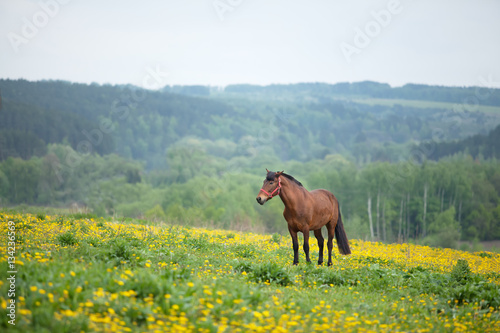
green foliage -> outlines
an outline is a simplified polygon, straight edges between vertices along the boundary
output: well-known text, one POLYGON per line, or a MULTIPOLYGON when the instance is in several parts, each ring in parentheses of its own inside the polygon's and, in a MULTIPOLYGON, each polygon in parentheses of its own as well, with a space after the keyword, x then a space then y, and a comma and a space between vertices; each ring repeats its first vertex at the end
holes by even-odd
POLYGON ((460 227, 458 223, 454 217, 456 213, 454 207, 452 207, 447 210, 437 215, 433 222, 429 227, 428 233, 429 231, 430 236, 423 240, 423 243, 433 247, 456 248, 460 235, 459 229, 460 227))
POLYGON ((280 244, 282 236, 280 234, 276 233, 275 233, 273 234, 272 235, 271 239, 274 243, 279 244, 280 244))
POLYGON ((121 239, 117 239, 117 240, 112 242, 112 246, 110 250, 109 254, 111 258, 115 258, 121 260, 130 260, 131 258, 131 252, 129 243, 125 240, 121 239))
POLYGON ((239 273, 243 272, 247 273, 252 272, 253 267, 251 263, 247 261, 238 261, 233 267, 234 271, 239 273))
POLYGON ((420 267, 411 268, 406 272, 400 269, 384 268, 378 264, 375 264, 358 269, 338 270, 324 270, 319 268, 306 271, 304 283, 322 286, 351 286, 363 290, 368 289, 374 292, 388 293, 388 286, 400 287, 404 285, 405 292, 414 297, 425 294, 435 296, 442 311, 451 312, 453 307, 457 304, 461 305, 465 302, 471 304, 478 303, 483 308, 500 306, 500 288, 492 283, 488 283, 485 277, 472 274, 466 260, 459 260, 449 275, 434 273, 420 267))
POLYGON ((164 212, 162 207, 158 204, 146 212, 145 217, 148 219, 155 221, 159 220, 164 221, 166 220, 166 217, 165 212, 164 212))
POLYGON ((67 215, 71 218, 76 220, 83 219, 95 219, 99 218, 94 214, 90 213, 74 213, 69 215, 67 215))
POLYGON ((93 247, 99 247, 103 245, 102 241, 97 237, 95 236, 91 237, 86 237, 84 240, 87 244, 93 247))
MULTIPOLYGON (((468 158, 438 162, 428 162, 420 166, 404 164, 374 163, 358 170, 352 162, 337 155, 303 163, 292 162, 281 166, 302 182, 309 190, 317 187, 332 190, 339 200, 348 238, 371 239, 367 211, 367 197, 371 195, 375 240, 397 241, 402 212, 401 230, 405 239, 415 237, 422 238, 421 242, 427 245, 456 248, 458 239, 473 239, 473 247, 465 250, 480 251, 479 241, 495 239, 500 229, 496 218, 500 216, 500 182, 495 181, 499 165, 493 161, 478 164, 468 158), (423 190, 426 185, 428 189, 425 228, 423 222, 423 190), (377 200, 379 200, 379 218, 377 223, 377 200)), ((183 184, 160 185, 156 188, 146 182, 129 184, 125 172, 138 166, 115 156, 110 155, 105 157, 89 156, 70 170, 61 169, 62 184, 58 182, 56 174, 53 182, 45 182, 51 177, 51 168, 36 169, 43 161, 37 158, 27 161, 12 158, 0 163, 0 171, 13 177, 7 181, 8 187, 0 190, 10 194, 2 203, 31 202, 41 204, 48 199, 67 204, 78 202, 77 206, 88 213, 74 213, 73 219, 97 219, 97 216, 114 215, 130 217, 145 216, 152 220, 194 225, 214 226, 225 228, 284 234, 288 232, 282 214, 283 206, 279 199, 274 199, 262 207, 254 203, 264 174, 254 167, 250 159, 240 161, 245 163, 238 173, 213 174, 209 176, 195 175, 183 184), (18 169, 35 171, 27 177, 22 177, 13 170, 18 169)), ((50 150, 56 153, 72 153, 67 147, 51 146, 50 150)), ((47 209, 31 208, 26 205, 20 208, 40 214, 46 214, 47 209)))
POLYGON ((459 259, 456 264, 453 268, 451 274, 451 276, 452 280, 460 284, 465 284, 471 277, 471 269, 470 269, 468 261, 461 259, 459 259))
MULTIPOLYGON (((459 141, 434 143, 433 146, 433 153, 428 157, 437 160, 443 157, 456 154, 462 152, 466 152, 472 156, 475 159, 481 156, 484 158, 492 158, 500 156, 500 145, 497 143, 500 142, 500 126, 498 126, 486 135, 479 134, 463 139, 459 141)), ((420 149, 424 149, 426 143, 420 145, 420 149)))
POLYGON ((368 223, 362 220, 360 216, 356 214, 350 217, 350 219, 344 222, 344 225, 348 238, 359 239, 370 239, 370 232, 368 223))
POLYGON ((193 237, 189 234, 185 234, 185 236, 182 242, 192 249, 197 250, 203 251, 210 247, 211 245, 206 235, 202 235, 199 237, 193 237))
POLYGON ((494 256, 490 253, 485 252, 482 252, 478 253, 479 256, 485 258, 491 258, 494 256))
POLYGON ((241 258, 253 258, 257 256, 259 252, 257 248, 253 245, 249 245, 239 244, 234 247, 234 250, 237 256, 241 258))
POLYGON ((79 242, 75 235, 73 231, 69 230, 59 235, 58 234, 57 239, 60 245, 63 246, 72 246, 78 244, 79 242))
POLYGON ((283 268, 277 264, 272 262, 267 262, 269 263, 260 264, 253 267, 251 272, 250 279, 258 283, 266 282, 273 283, 284 286, 291 284, 291 279, 287 271, 283 268))
MULTIPOLYGON (((89 151, 102 155, 118 152, 121 156, 147 162, 147 170, 165 168, 165 149, 174 154, 168 156, 168 167, 181 161, 185 156, 176 151, 178 141, 194 136, 203 141, 210 155, 227 158, 251 154, 254 147, 264 145, 266 139, 259 134, 271 136, 277 144, 268 151, 284 160, 321 159, 334 152, 351 152, 357 159, 388 160, 396 161, 400 159, 404 146, 414 140, 421 141, 433 139, 431 128, 441 128, 450 139, 458 139, 491 129, 490 120, 497 121, 489 112, 473 112, 464 117, 454 103, 461 103, 473 94, 470 88, 457 88, 409 85, 396 88, 374 82, 333 85, 319 84, 279 85, 264 87, 246 87, 228 86, 223 93, 209 94, 209 87, 181 87, 166 89, 172 93, 143 91, 128 87, 69 84, 65 82, 30 82, 23 80, 0 80, 0 86, 5 100, 0 120, 0 161, 12 156, 27 159, 33 156, 44 156, 48 144, 68 144, 75 150, 89 151), (452 126, 440 116, 444 110, 461 119, 452 126), (368 97, 376 98, 399 102, 380 105, 367 103, 368 97), (430 100, 450 103, 428 104, 430 100), (345 98, 359 103, 344 103, 345 98), (280 119, 279 126, 273 123, 275 119, 280 119)), ((167 178, 184 182, 192 170, 186 170, 173 166, 167 178)), ((499 89, 493 89, 488 99, 480 102, 498 106, 499 89)), ((141 175, 130 169, 127 173, 128 183, 140 182, 141 175)), ((493 156, 488 149, 484 149, 487 156, 493 156)))

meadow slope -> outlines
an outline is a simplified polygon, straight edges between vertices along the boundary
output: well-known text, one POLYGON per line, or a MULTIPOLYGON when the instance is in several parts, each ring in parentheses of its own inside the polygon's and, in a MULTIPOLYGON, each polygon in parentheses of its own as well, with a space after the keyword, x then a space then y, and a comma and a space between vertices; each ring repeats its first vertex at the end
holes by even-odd
MULTIPOLYGON (((352 256, 342 256, 336 252, 332 267, 306 264, 302 252, 300 264, 293 267, 290 237, 202 229, 164 224, 146 224, 142 221, 111 221, 84 215, 68 215, 54 216, 22 214, 5 211, 0 213, 0 230, 2 242, 0 249, 0 329, 9 332, 295 332, 496 332, 500 331, 500 254, 488 252, 473 253, 407 244, 388 244, 351 240, 352 256), (15 293, 16 315, 13 326, 8 315, 12 289, 15 293), (6 278, 7 272, 16 270, 14 288, 6 278), (15 253, 8 245, 8 235, 15 244, 15 253)), ((311 241, 312 261, 317 260, 317 245, 311 241)))

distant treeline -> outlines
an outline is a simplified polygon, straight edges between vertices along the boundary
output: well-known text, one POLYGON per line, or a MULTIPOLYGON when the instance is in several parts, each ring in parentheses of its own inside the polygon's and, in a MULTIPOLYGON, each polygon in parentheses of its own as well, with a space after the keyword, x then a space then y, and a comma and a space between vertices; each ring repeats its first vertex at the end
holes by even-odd
MULTIPOLYGON (((210 137, 209 125, 214 117, 221 117, 232 112, 230 107, 220 102, 174 94, 153 92, 131 87, 88 85, 58 81, 40 82, 31 82, 23 80, 0 80, 0 88, 3 99, 3 106, 0 112, 0 161, 9 156, 27 158, 33 156, 42 156, 46 150, 45 145, 51 143, 68 143, 73 149, 83 153, 90 151, 103 155, 111 153, 116 153, 129 158, 147 161, 149 167, 165 167, 165 156, 166 148, 184 136, 210 137)), ((229 135, 238 138, 237 127, 229 135)))
POLYGON ((430 152, 427 157, 434 160, 438 160, 443 157, 460 153, 464 153, 470 155, 474 158, 482 157, 483 158, 500 158, 500 125, 499 125, 487 135, 475 135, 462 140, 436 143, 424 143, 419 146, 422 150, 430 152))
MULTIPOLYGON (((3 107, 0 111, 0 162, 10 156, 27 159, 33 156, 44 156, 47 144, 63 143, 82 153, 92 152, 102 155, 115 153, 126 158, 146 162, 146 170, 168 168, 165 151, 176 143, 189 137, 205 140, 209 153, 226 158, 248 155, 250 151, 258 150, 277 155, 282 161, 320 159, 329 154, 341 154, 355 159, 360 164, 376 161, 396 161, 407 158, 412 143, 433 140, 437 128, 441 134, 440 141, 460 140, 477 133, 485 133, 500 122, 499 115, 470 111, 465 118, 462 111, 409 107, 356 104, 328 99, 330 88, 334 91, 371 92, 387 85, 370 82, 337 85, 315 84, 280 85, 264 87, 242 86, 228 86, 225 91, 261 89, 268 91, 274 98, 256 100, 219 91, 214 92, 214 97, 207 97, 208 88, 201 86, 177 86, 164 88, 167 92, 146 91, 133 86, 87 85, 59 81, 31 82, 23 80, 0 80, 3 107), (301 96, 300 102, 276 100, 282 90, 294 92, 294 96, 301 96), (307 97, 324 96, 319 102, 307 97), (461 117, 459 122, 449 123, 455 117, 461 117), (205 97, 185 96, 187 92, 205 97)), ((454 92, 466 99, 472 88, 416 87, 409 85, 404 88, 417 94, 422 90, 454 92)), ((496 95, 496 90, 491 93, 489 101, 496 95)), ((480 148, 487 152, 491 148, 480 148)))
POLYGON ((339 200, 349 237, 391 242, 417 239, 429 245, 455 247, 458 240, 485 240, 500 239, 500 166, 496 160, 474 160, 466 155, 436 162, 429 161, 420 164, 410 160, 398 163, 376 162, 359 168, 352 162, 339 155, 329 155, 324 158, 305 162, 282 162, 271 156, 252 156, 228 160, 207 154, 197 141, 168 151, 170 169, 146 173, 140 163, 126 160, 113 154, 102 157, 96 154, 84 155, 77 153, 68 146, 49 145, 47 155, 26 160, 11 157, 0 163, 0 205, 28 204, 69 207, 74 203, 81 207, 87 207, 96 214, 148 218, 195 226, 206 225, 222 228, 287 233, 286 224, 282 215, 283 206, 278 197, 263 208, 254 201, 266 173, 264 168, 284 170, 298 179, 309 189, 325 188, 333 192, 339 200))
POLYGON ((363 81, 365 82, 331 84, 321 83, 276 84, 264 86, 245 84, 230 85, 226 87, 224 91, 229 93, 248 94, 256 93, 273 95, 294 94, 310 94, 316 96, 322 96, 334 95, 366 97, 417 100, 447 102, 461 104, 480 104, 485 105, 500 106, 500 89, 480 86, 472 87, 455 87, 435 86, 419 84, 407 84, 401 87, 391 87, 390 85, 371 81, 363 81))

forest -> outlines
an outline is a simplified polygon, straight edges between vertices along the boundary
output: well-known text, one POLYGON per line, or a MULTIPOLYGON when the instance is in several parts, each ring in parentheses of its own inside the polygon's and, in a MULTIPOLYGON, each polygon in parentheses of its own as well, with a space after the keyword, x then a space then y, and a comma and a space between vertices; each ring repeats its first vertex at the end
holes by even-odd
POLYGON ((151 91, 132 86, 90 85, 58 81, 0 80, 0 206, 31 205, 58 207, 84 207, 99 216, 136 217, 147 219, 174 221, 179 224, 285 234, 287 230, 279 199, 261 208, 254 200, 265 176, 265 169, 284 170, 302 182, 307 189, 324 188, 333 192, 339 199, 348 237, 391 242, 417 240, 423 244, 456 248, 459 240, 479 241, 500 239, 500 165, 497 160, 500 152, 500 89, 444 87, 413 85, 393 88, 386 84, 367 82, 335 84, 310 83, 266 86, 234 85, 223 88, 199 86, 169 86, 160 91, 151 91))

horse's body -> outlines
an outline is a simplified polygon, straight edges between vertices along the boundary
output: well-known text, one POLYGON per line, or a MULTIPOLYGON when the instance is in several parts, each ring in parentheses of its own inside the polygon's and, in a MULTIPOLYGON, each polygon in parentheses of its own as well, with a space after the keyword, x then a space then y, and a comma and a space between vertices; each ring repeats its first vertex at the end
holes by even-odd
POLYGON ((305 253, 307 262, 311 261, 309 255, 309 232, 314 230, 314 234, 317 239, 319 248, 319 256, 318 263, 320 266, 323 262, 323 255, 324 239, 321 232, 321 228, 325 225, 328 232, 328 266, 332 265, 331 255, 333 246, 333 239, 336 235, 338 248, 341 254, 351 254, 349 245, 342 222, 338 201, 332 193, 323 189, 314 190, 309 192, 293 177, 282 172, 272 172, 268 171, 264 184, 257 197, 257 202, 262 205, 275 196, 279 195, 285 206, 283 214, 288 224, 288 228, 292 239, 294 254, 294 265, 298 263, 298 239, 297 235, 299 231, 303 233, 304 237, 303 249, 305 253))

